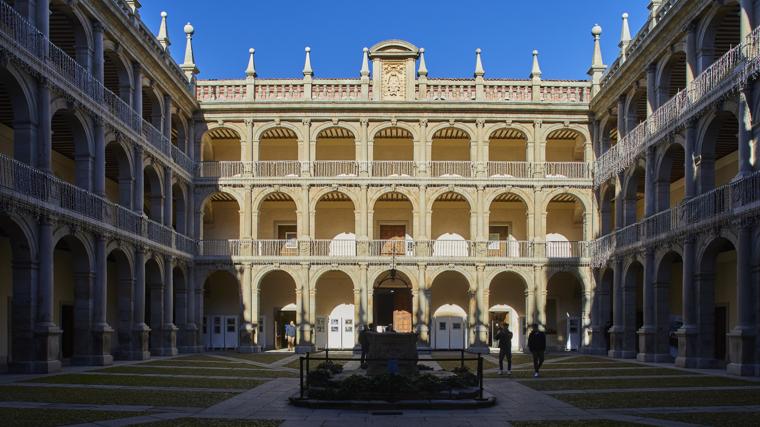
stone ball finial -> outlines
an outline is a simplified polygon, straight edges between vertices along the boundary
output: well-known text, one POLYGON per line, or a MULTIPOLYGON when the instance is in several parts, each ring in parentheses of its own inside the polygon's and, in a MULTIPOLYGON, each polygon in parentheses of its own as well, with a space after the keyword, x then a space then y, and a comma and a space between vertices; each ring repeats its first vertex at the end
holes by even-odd
POLYGON ((602 28, 599 24, 595 24, 591 31, 592 35, 596 37, 600 36, 602 33, 602 28))
POLYGON ((539 54, 538 50, 533 50, 532 53, 535 57, 536 56, 539 54))
POLYGON ((628 13, 623 13, 622 16, 623 19, 628 19, 629 15, 628 13))
POLYGON ((255 53, 255 49, 254 48, 250 48, 249 51, 250 54, 254 54, 255 53))
POLYGON ((310 50, 310 47, 305 47, 305 52, 308 52, 306 53, 310 52, 311 48, 310 50))
POLYGON ((160 14, 162 18, 166 18, 168 15, 169 14, 165 11, 162 11, 160 14))
POLYGON ((425 51, 425 49, 424 48, 420 48, 419 51, 420 53, 424 53, 425 51))
POLYGON ((188 22, 184 27, 184 32, 189 35, 192 35, 194 32, 194 27, 188 22))
POLYGON ((366 47, 364 47, 363 50, 363 52, 367 52, 370 50, 366 47))
POLYGON ((479 54, 483 51, 479 48, 477 48, 476 51, 477 54, 479 54))

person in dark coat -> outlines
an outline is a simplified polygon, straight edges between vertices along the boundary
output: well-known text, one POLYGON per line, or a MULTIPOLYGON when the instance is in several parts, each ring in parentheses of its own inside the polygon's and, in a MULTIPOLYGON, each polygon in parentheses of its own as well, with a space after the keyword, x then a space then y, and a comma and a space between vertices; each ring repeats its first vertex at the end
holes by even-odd
POLYGON ((507 375, 511 375, 512 359, 511 341, 513 337, 513 333, 509 329, 509 325, 504 323, 504 327, 499 329, 495 337, 499 344, 499 375, 503 375, 503 362, 506 356, 508 364, 507 375))
POLYGON ((528 347, 533 357, 534 371, 534 377, 539 377, 539 370, 543 364, 546 347, 546 336, 544 332, 540 331, 538 325, 534 324, 532 327, 532 331, 529 336, 528 341, 528 347))
POLYGON ((371 325, 367 326, 365 324, 359 334, 359 344, 361 348, 360 366, 362 369, 366 369, 366 356, 369 350, 369 341, 368 334, 372 327, 371 325))

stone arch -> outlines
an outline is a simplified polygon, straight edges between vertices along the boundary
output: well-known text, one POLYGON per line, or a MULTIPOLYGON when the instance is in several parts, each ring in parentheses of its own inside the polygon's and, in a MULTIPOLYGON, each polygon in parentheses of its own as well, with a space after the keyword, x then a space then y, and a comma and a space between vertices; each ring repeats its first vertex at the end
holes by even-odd
MULTIPOLYGON (((738 138, 739 122, 735 104, 726 105, 724 110, 717 112, 713 112, 705 117, 701 123, 695 154, 700 160, 697 170, 698 181, 700 192, 704 193, 726 183, 727 179, 718 180, 716 164, 720 159, 738 151, 738 138)), ((739 171, 738 160, 733 162, 731 178, 739 171)))
POLYGON ((132 330, 134 322, 133 316, 134 268, 134 263, 132 257, 133 252, 120 246, 119 242, 111 241, 106 248, 107 301, 106 306, 106 323, 114 329, 111 339, 111 353, 118 358, 127 358, 132 340, 132 330))
POLYGON ((357 141, 360 130, 352 123, 344 122, 340 122, 336 123, 332 121, 326 121, 314 126, 311 130, 311 134, 314 141, 321 137, 326 137, 320 134, 331 129, 341 129, 347 132, 351 133, 352 137, 357 141))
POLYGON ((714 3, 712 7, 701 21, 697 29, 697 36, 696 45, 698 48, 697 56, 702 56, 699 72, 703 72, 711 64, 727 52, 730 47, 736 46, 742 41, 739 37, 739 18, 740 10, 738 0, 727 0, 720 3, 714 3), (716 43, 716 39, 719 34, 723 36, 725 43, 716 43))
POLYGON ((526 205, 526 207, 530 207, 529 200, 532 200, 531 196, 522 188, 514 187, 509 189, 495 188, 486 197, 484 201, 484 206, 487 207, 493 203, 495 199, 505 195, 513 195, 521 200, 520 201, 526 205))
POLYGON ((134 78, 130 61, 126 58, 122 49, 118 47, 116 43, 109 40, 104 40, 104 86, 114 94, 128 104, 131 98, 131 94, 134 78))
POLYGON ((403 129, 409 133, 413 141, 420 141, 419 133, 418 129, 412 125, 402 122, 383 122, 375 125, 368 133, 370 135, 369 142, 373 142, 377 139, 377 135, 381 132, 387 129, 398 128, 403 129))
MULTIPOLYGON (((62 98, 58 98, 51 104, 51 111, 52 151, 70 161, 70 167, 63 167, 57 170, 58 177, 81 188, 92 189, 92 179, 94 168, 94 147, 91 122, 87 116, 77 109, 70 109, 68 103, 62 98)), ((51 152, 51 160, 55 157, 51 152)))
POLYGON ((548 140, 551 135, 561 131, 571 132, 575 133, 582 138, 582 143, 592 141, 591 135, 588 129, 583 127, 576 124, 570 124, 558 123, 547 126, 541 130, 542 136, 544 141, 548 140))
POLYGON ((427 133, 430 136, 431 142, 433 138, 440 137, 435 135, 444 130, 449 129, 455 129, 465 133, 471 144, 474 138, 475 131, 465 124, 459 123, 442 122, 437 124, 433 125, 428 128, 427 133))
POLYGON ((494 123, 486 126, 483 131, 483 135, 487 135, 487 141, 491 142, 490 141, 495 133, 502 130, 505 131, 514 131, 521 134, 521 138, 523 138, 529 141, 531 136, 533 136, 534 130, 532 126, 527 125, 520 123, 494 123))
POLYGON ((192 215, 188 205, 187 189, 185 184, 179 180, 175 180, 172 186, 172 196, 173 200, 172 215, 172 219, 171 224, 174 229, 181 234, 189 235, 187 228, 189 215, 192 215))
POLYGON ((643 219, 644 209, 639 205, 643 203, 643 196, 640 200, 638 195, 643 195, 645 190, 646 170, 647 170, 645 161, 640 159, 626 170, 621 188, 621 192, 623 196, 624 206, 624 223, 620 226, 626 226, 631 225, 643 219))
POLYGON ((460 274, 464 277, 468 284, 469 290, 474 292, 477 288, 477 283, 472 274, 465 266, 459 265, 444 265, 427 269, 426 289, 431 289, 434 282, 441 274, 448 272, 455 272, 460 274))
POLYGON ((89 19, 85 15, 81 8, 75 4, 71 5, 66 2, 51 2, 50 6, 51 12, 49 20, 50 28, 50 33, 49 37, 50 41, 85 68, 89 68, 90 52, 93 42, 93 36, 89 19), (73 34, 73 40, 67 38, 73 34))
POLYGON ((463 198, 467 202, 469 211, 473 211, 473 206, 476 206, 476 202, 472 196, 465 188, 459 187, 438 187, 427 194, 427 198, 429 202, 428 210, 432 211, 432 208, 435 202, 443 195, 448 193, 452 193, 457 195, 463 198))
POLYGON ((195 193, 195 201, 196 205, 194 209, 199 210, 203 208, 210 197, 218 193, 223 193, 235 199, 239 206, 244 206, 243 197, 235 188, 219 186, 217 187, 207 187, 195 193))
POLYGON ((166 119, 164 116, 165 109, 164 104, 164 98, 160 91, 157 84, 152 83, 147 86, 143 86, 143 119, 162 133, 163 124, 166 119))
POLYGON ((487 145, 487 159, 490 163, 488 176, 494 176, 515 175, 508 170, 500 170, 494 162, 526 162, 528 159, 528 154, 531 144, 529 135, 533 135, 534 131, 520 124, 506 124, 502 123, 493 125, 483 130, 482 134, 486 137, 485 142, 487 145))
POLYGON ((600 235, 603 236, 609 234, 615 230, 617 226, 616 221, 616 217, 614 205, 617 201, 615 195, 615 187, 611 183, 607 182, 602 184, 599 190, 598 208, 600 220, 600 235))
MULTIPOLYGON (((288 122, 270 122, 261 125, 258 129, 254 131, 254 141, 260 141, 266 132, 275 129, 279 128, 283 128, 287 129, 292 132, 300 143, 304 141, 302 133, 298 126, 288 122)), ((242 135, 243 133, 239 133, 242 135)))
POLYGON ((234 123, 228 123, 220 124, 211 122, 210 126, 200 133, 199 141, 202 161, 237 161, 241 160, 241 151, 240 147, 242 143, 242 136, 246 133, 234 123), (227 156, 222 155, 216 156, 214 149, 214 140, 224 141, 227 140, 238 140, 237 152, 227 156))
POLYGON ((37 147, 35 135, 35 130, 37 122, 37 113, 36 102, 33 97, 26 79, 12 64, 12 62, 0 67, 0 103, 7 106, 9 114, 3 114, 0 118, 0 122, 13 130, 13 152, 10 157, 33 166, 37 158, 37 147))
MULTIPOLYGON (((403 265, 397 265, 396 270, 402 273, 409 282, 412 290, 415 291, 421 289, 417 280, 417 271, 414 267, 403 265)), ((388 273, 390 269, 386 266, 378 266, 373 270, 369 271, 368 276, 368 282, 373 288, 384 274, 388 273)))
POLYGON ((641 123, 645 121, 647 117, 647 107, 648 101, 646 84, 645 86, 632 88, 627 95, 625 103, 625 120, 626 118, 625 128, 627 133, 631 132, 634 129, 641 123))
POLYGON ((106 197, 113 202, 125 207, 131 208, 133 201, 133 197, 132 193, 134 185, 134 177, 133 154, 123 139, 112 133, 107 133, 106 138, 105 157, 106 197), (116 185, 110 186, 108 180, 116 185))
POLYGON ((413 192, 406 187, 399 186, 397 187, 386 187, 381 189, 373 195, 369 197, 368 205, 370 209, 374 210, 374 207, 379 200, 384 196, 389 194, 396 193, 403 195, 412 205, 414 212, 420 212, 418 201, 419 201, 414 192, 413 192))
POLYGON ((522 280, 524 287, 524 291, 526 292, 530 289, 531 285, 530 284, 533 279, 523 271, 521 269, 511 268, 506 270, 502 269, 495 269, 489 273, 486 277, 484 285, 483 285, 485 290, 489 291, 494 280, 498 276, 502 274, 507 273, 513 274, 517 276, 522 280))
POLYGON ((67 225, 63 225, 58 227, 54 230, 51 242, 52 247, 55 248, 63 239, 75 239, 83 251, 83 254, 87 257, 83 261, 87 263, 90 266, 94 266, 94 246, 91 237, 81 229, 75 228, 67 225))
POLYGON ((302 205, 300 194, 300 188, 282 187, 268 187, 260 192, 254 199, 252 203, 253 211, 255 212, 259 212, 263 203, 265 202, 268 196, 279 193, 288 196, 294 203, 297 211, 302 212, 304 208, 302 205))
POLYGON ((547 212, 548 206, 557 196, 566 195, 573 196, 581 205, 585 213, 591 212, 591 203, 586 194, 578 189, 565 187, 563 188, 556 188, 547 193, 544 198, 544 202, 540 210, 536 209, 536 212, 547 212))
POLYGON ((163 203, 164 195, 163 174, 156 163, 152 162, 146 164, 143 170, 144 195, 148 203, 144 203, 141 210, 151 219, 158 222, 162 222, 163 216, 163 203))
POLYGON ((357 194, 353 191, 351 187, 341 187, 337 188, 333 187, 323 187, 319 188, 317 192, 311 195, 310 199, 314 202, 314 206, 321 201, 323 197, 331 193, 339 193, 344 196, 348 198, 353 203, 354 209, 358 209, 359 204, 360 205, 357 194))
POLYGON ((656 73, 657 107, 661 106, 675 95, 686 87, 686 59, 685 44, 678 43, 674 45, 658 63, 656 73))
POLYGON ((310 277, 312 278, 312 282, 311 286, 316 288, 316 285, 323 276, 328 273, 333 272, 338 272, 344 274, 351 280, 352 284, 352 289, 360 289, 357 273, 353 268, 338 267, 330 265, 325 266, 321 266, 314 270, 310 271, 310 277))
POLYGON ((240 239, 243 231, 241 228, 240 214, 242 205, 236 196, 226 191, 217 191, 202 199, 200 210, 200 238, 206 240, 219 240, 240 239), (220 211, 216 212, 217 208, 215 208, 215 203, 219 203, 220 211), (235 202, 231 207, 230 202, 235 202))

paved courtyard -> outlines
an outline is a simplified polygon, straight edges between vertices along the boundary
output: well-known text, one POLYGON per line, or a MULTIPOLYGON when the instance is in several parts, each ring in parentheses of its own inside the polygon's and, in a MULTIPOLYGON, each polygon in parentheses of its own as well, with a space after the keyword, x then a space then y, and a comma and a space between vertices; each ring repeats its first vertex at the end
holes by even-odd
MULTIPOLYGON (((278 426, 430 425, 445 426, 506 425, 524 426, 539 425, 567 426, 644 425, 678 426, 697 425, 757 425, 760 414, 760 379, 742 379, 725 375, 722 371, 707 372, 677 369, 669 365, 658 365, 565 353, 549 355, 540 378, 533 378, 530 360, 526 355, 515 355, 512 376, 498 376, 496 357, 487 355, 484 366, 486 370, 485 390, 497 397, 497 406, 487 409, 459 411, 420 411, 380 412, 302 409, 289 406, 286 398, 298 391, 298 357, 287 353, 243 354, 218 352, 138 362, 120 363, 108 368, 66 368, 59 374, 38 376, 0 375, 0 416, 4 425, 55 426, 64 425, 115 426, 134 425, 278 426)), ((436 369, 451 369, 456 363, 425 361, 436 369)), ((347 362, 346 370, 359 368, 357 362, 347 362)))

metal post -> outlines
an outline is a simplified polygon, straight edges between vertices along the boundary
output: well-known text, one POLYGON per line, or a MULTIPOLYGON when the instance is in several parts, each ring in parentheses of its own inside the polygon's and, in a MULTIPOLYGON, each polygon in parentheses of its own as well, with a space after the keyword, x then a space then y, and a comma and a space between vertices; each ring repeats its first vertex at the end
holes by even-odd
POLYGON ((460 369, 463 369, 464 367, 464 350, 460 349, 460 369))
POLYGON ((478 370, 479 392, 479 399, 483 400, 483 359, 481 354, 478 354, 478 370))
POLYGON ((300 398, 303 399, 304 397, 304 375, 303 371, 304 363, 304 357, 299 357, 299 361, 300 366, 299 370, 300 374, 300 386, 299 384, 300 390, 300 398))

